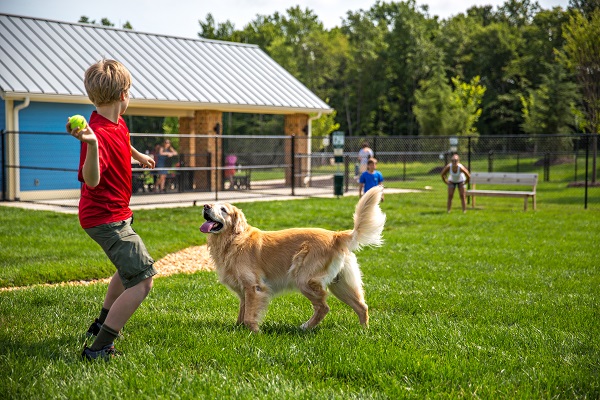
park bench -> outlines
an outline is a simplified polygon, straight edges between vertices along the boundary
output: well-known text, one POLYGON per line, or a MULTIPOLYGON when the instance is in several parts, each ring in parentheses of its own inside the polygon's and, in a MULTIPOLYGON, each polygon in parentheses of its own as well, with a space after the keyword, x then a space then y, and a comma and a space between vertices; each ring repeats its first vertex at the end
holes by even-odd
POLYGON ((538 174, 530 173, 503 173, 499 172, 493 173, 487 173, 475 172, 471 174, 470 184, 472 188, 466 191, 466 195, 472 197, 472 207, 475 207, 475 202, 476 196, 516 197, 520 197, 524 198, 524 210, 527 211, 528 200, 531 196, 533 209, 536 210, 536 187, 538 179, 538 174), (532 190, 528 191, 506 190, 489 189, 487 190, 476 189, 477 185, 485 185, 491 185, 531 186, 532 190))

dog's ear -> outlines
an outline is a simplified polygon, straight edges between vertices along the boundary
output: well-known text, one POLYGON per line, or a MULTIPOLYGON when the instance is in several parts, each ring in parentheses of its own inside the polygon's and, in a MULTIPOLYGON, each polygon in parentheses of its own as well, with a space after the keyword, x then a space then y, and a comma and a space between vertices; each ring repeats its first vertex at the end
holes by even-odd
POLYGON ((244 214, 243 213, 240 209, 236 208, 233 208, 234 212, 232 214, 232 232, 235 234, 240 234, 246 230, 247 226, 247 221, 244 214))

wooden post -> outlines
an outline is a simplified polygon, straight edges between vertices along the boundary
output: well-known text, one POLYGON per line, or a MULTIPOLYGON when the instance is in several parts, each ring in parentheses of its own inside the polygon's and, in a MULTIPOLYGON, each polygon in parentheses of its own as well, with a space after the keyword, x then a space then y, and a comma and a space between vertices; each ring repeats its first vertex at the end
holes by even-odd
POLYGON ((185 154, 184 161, 187 167, 210 167, 211 171, 194 171, 192 186, 194 190, 203 191, 212 191, 216 189, 217 175, 216 167, 220 166, 222 155, 217 153, 217 148, 221 150, 221 138, 214 140, 214 135, 220 135, 222 124, 222 112, 211 110, 196 110, 193 118, 187 117, 180 117, 180 133, 193 135, 196 137, 189 137, 181 138, 180 143, 180 153, 185 154))
MULTIPOLYGON (((309 116, 306 114, 292 114, 285 116, 284 129, 285 135, 290 136, 295 136, 295 148, 292 150, 292 140, 286 141, 285 149, 286 155, 286 163, 290 165, 293 161, 295 174, 294 186, 299 187, 304 186, 304 179, 307 174, 309 162, 307 157, 296 159, 293 155, 305 155, 309 154, 308 127, 308 120, 309 116)), ((286 170, 285 177, 286 186, 291 186, 292 182, 292 168, 286 170)))

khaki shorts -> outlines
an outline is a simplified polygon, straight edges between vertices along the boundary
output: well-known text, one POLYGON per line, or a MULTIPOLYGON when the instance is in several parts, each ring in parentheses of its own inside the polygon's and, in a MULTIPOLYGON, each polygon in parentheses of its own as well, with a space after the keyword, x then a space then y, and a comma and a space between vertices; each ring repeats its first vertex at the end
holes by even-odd
POLYGON ((153 268, 154 261, 148 252, 142 240, 132 227, 133 217, 126 220, 97 226, 85 230, 88 235, 100 245, 111 261, 116 267, 124 287, 131 288, 149 277, 153 276, 158 272, 153 268))

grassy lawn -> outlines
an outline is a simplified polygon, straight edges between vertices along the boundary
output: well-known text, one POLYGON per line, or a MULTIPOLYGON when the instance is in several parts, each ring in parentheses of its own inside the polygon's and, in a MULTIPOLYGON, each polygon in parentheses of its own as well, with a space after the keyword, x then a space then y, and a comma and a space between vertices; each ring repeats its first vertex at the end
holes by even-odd
MULTIPOLYGON (((125 338, 115 344, 125 355, 109 362, 84 363, 79 360, 83 333, 99 311, 107 285, 42 287, 0 292, 0 399, 75 398, 81 399, 110 398, 360 399, 369 398, 600 398, 600 306, 599 302, 600 216, 597 207, 584 211, 579 196, 566 195, 563 183, 541 183, 537 211, 523 212, 520 199, 481 198, 475 211, 445 213, 445 191, 436 180, 432 193, 387 195, 382 207, 387 215, 384 247, 358 252, 372 321, 369 330, 361 329, 354 311, 331 296, 331 312, 315 331, 304 332, 297 329, 313 312, 309 302, 296 293, 274 299, 258 335, 234 325, 237 314, 237 299, 218 283, 215 272, 157 278, 153 291, 125 327, 125 338)), ((114 270, 98 246, 80 229, 76 216, 0 207, 0 287, 110 276, 114 270)), ((298 226, 316 226, 334 230, 350 228, 356 197, 247 203, 241 205, 250 223, 266 230, 298 226)), ((206 242, 200 231, 201 207, 136 211, 135 227, 156 259, 179 249, 206 242)))

